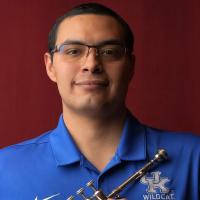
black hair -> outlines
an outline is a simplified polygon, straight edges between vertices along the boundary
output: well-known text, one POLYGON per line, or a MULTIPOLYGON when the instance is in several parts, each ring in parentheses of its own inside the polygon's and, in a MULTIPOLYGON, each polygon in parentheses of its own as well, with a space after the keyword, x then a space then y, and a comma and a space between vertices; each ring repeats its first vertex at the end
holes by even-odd
POLYGON ((72 17, 77 15, 88 14, 105 15, 110 16, 117 20, 122 27, 124 32, 124 41, 125 45, 129 52, 132 52, 133 50, 134 40, 134 36, 129 26, 124 19, 115 12, 109 8, 105 6, 98 3, 83 3, 85 4, 81 4, 73 8, 62 16, 58 18, 52 28, 49 33, 48 42, 48 51, 51 53, 55 46, 57 35, 58 30, 59 26, 63 20, 69 17, 72 17))

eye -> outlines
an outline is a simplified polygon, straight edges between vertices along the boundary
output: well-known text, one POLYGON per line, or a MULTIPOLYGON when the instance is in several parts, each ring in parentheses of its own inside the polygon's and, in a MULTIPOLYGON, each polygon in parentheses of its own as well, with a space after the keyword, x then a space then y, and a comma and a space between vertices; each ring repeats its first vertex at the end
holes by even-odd
POLYGON ((115 50, 111 48, 107 49, 105 49, 101 50, 101 55, 106 55, 104 56, 109 55, 114 55, 116 50, 115 50))
POLYGON ((104 48, 100 50, 100 55, 104 57, 113 58, 120 58, 122 55, 122 49, 120 47, 116 46, 114 46, 110 47, 104 48))
POLYGON ((84 54, 84 50, 85 51, 83 46, 74 44, 69 44, 71 45, 66 44, 66 45, 61 46, 60 51, 63 55, 74 57, 80 56, 84 54))
POLYGON ((69 55, 72 55, 77 56, 75 55, 80 55, 81 51, 80 49, 64 49, 66 50, 62 53, 69 55))

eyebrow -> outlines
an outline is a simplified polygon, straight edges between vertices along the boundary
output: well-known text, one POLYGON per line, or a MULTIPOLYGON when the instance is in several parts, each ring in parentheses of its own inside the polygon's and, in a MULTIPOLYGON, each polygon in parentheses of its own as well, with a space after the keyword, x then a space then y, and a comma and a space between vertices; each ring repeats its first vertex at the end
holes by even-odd
POLYGON ((99 42, 95 44, 88 44, 80 40, 66 40, 62 43, 59 45, 55 45, 59 47, 60 46, 64 44, 79 44, 91 46, 101 46, 107 44, 116 44, 123 45, 124 43, 118 39, 106 39, 108 40, 104 40, 99 42))

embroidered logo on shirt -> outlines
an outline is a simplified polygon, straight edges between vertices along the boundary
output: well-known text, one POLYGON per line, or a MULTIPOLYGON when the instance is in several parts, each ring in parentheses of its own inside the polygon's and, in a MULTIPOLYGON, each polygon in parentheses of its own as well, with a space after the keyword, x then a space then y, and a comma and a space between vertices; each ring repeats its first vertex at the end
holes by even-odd
MULTIPOLYGON (((56 194, 48 197, 47 197, 41 200, 48 200, 53 198, 61 194, 59 193, 56 194)), ((39 200, 37 196, 36 196, 35 200, 39 200)))
POLYGON ((175 200, 175 195, 173 191, 169 191, 171 190, 165 185, 169 182, 170 182, 170 179, 166 177, 161 177, 161 172, 159 171, 155 171, 157 172, 151 172, 151 176, 150 177, 146 175, 141 178, 140 181, 142 184, 147 185, 147 189, 146 190, 147 194, 144 194, 143 197, 144 200, 160 200, 158 199, 167 200, 175 200))

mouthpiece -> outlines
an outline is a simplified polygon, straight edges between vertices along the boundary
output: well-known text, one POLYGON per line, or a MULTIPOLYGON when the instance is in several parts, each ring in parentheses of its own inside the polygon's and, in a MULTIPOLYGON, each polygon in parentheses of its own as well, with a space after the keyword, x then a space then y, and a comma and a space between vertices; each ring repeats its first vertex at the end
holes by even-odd
POLYGON ((161 162, 167 160, 168 160, 168 156, 167 152, 163 149, 159 149, 156 155, 155 156, 156 161, 161 162))

